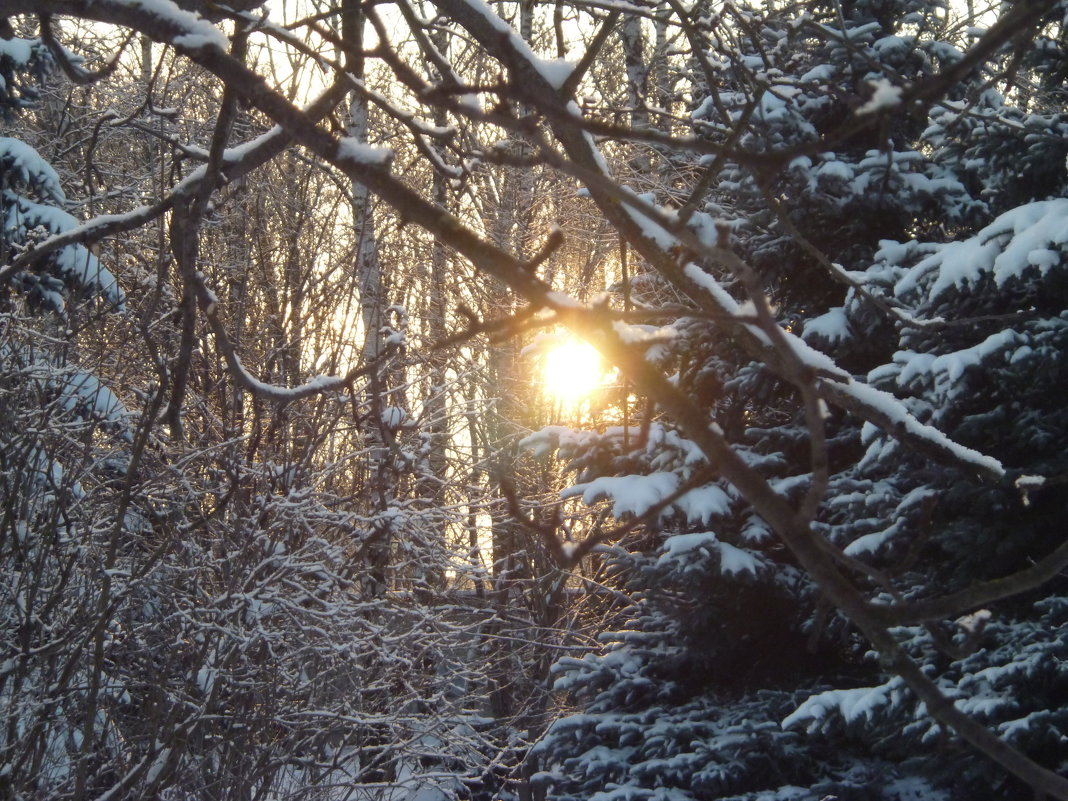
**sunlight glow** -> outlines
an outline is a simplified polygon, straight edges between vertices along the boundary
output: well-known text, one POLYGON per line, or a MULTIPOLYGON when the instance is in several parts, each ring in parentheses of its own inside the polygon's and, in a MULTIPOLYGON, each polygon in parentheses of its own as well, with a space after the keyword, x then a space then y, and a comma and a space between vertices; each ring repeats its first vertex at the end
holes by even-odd
POLYGON ((543 377, 546 390, 553 397, 566 404, 573 404, 586 398, 604 384, 606 367, 598 351, 591 345, 579 342, 566 342, 549 349, 544 356, 543 377))

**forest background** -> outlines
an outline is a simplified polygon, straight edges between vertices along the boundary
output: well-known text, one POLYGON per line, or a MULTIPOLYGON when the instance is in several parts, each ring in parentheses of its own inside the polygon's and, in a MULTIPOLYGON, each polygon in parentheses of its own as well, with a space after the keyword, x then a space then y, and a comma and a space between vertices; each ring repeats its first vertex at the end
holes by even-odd
POLYGON ((1067 2, 1036 2, 563 0, 224 3, 160 0, 0 0, 0 211, 0 571, 0 797, 16 799, 580 799, 584 801, 1068 799, 1068 541, 1065 537, 1068 245, 1067 2), (584 340, 601 355, 547 383, 584 340))

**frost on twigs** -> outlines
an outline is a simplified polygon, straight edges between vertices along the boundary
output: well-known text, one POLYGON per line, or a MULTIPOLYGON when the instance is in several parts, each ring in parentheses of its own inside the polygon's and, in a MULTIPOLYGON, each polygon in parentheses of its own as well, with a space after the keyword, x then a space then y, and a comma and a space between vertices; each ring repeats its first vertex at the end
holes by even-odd
MULTIPOLYGON (((229 43, 227 37, 199 12, 206 11, 210 3, 195 3, 190 0, 184 0, 183 4, 193 7, 196 11, 187 10, 171 0, 118 0, 143 11, 171 26, 175 27, 184 32, 175 38, 173 43, 183 48, 192 50, 208 47, 213 47, 226 52, 229 43)), ((239 1, 236 5, 248 5, 239 1)))
POLYGON ((343 166, 370 166, 388 168, 394 157, 394 152, 390 148, 371 146, 352 137, 344 137, 339 142, 337 148, 337 159, 343 166))

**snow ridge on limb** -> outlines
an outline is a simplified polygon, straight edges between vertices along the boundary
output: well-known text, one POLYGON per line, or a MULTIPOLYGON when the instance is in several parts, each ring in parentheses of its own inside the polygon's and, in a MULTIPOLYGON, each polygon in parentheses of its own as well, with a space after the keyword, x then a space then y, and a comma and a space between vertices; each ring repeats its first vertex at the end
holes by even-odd
POLYGON ((280 403, 287 403, 315 395, 342 391, 350 388, 356 379, 378 370, 381 363, 392 356, 392 350, 387 350, 378 361, 353 369, 343 376, 314 376, 299 386, 290 388, 282 387, 259 380, 245 368, 218 314, 218 297, 206 285, 203 274, 196 274, 192 282, 197 294, 198 302, 212 331, 232 375, 242 387, 264 399, 280 403))
MULTIPOLYGON (((956 443, 935 427, 922 423, 894 396, 852 378, 824 354, 812 348, 801 338, 780 328, 781 336, 775 336, 796 361, 810 370, 816 393, 827 402, 844 409, 871 423, 909 447, 937 461, 961 466, 993 480, 1002 479, 1005 470, 998 460, 956 443)), ((680 281, 679 288, 686 290, 696 303, 712 312, 745 343, 750 354, 783 376, 787 373, 782 350, 776 350, 763 331, 749 319, 743 319, 741 307, 712 275, 691 262, 679 269, 670 261, 665 278, 677 271, 689 286, 680 281)), ((736 265, 735 271, 746 269, 735 253, 694 234, 691 230, 669 232, 670 222, 661 214, 649 222, 656 209, 647 208, 632 214, 643 233, 642 242, 660 244, 662 253, 667 249, 661 241, 672 235, 678 244, 698 249, 715 261, 736 265), (661 232, 659 236, 645 235, 650 230, 661 232)))
POLYGON ((940 462, 968 467, 977 474, 996 481, 1005 477, 1005 469, 999 460, 955 442, 938 429, 921 422, 907 410, 902 402, 889 393, 853 379, 843 382, 822 378, 817 385, 820 394, 831 403, 855 414, 916 451, 940 462))

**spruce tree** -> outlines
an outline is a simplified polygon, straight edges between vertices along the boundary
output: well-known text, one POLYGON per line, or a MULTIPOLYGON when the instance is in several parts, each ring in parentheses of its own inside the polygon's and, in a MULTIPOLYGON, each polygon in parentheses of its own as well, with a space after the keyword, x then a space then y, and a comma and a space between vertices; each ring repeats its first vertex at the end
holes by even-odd
MULTIPOLYGON (((1062 216, 1063 172, 1038 167, 1064 158, 1056 93, 1037 65, 1057 62, 1058 30, 1046 29, 1028 55, 1000 50, 948 88, 940 103, 885 111, 906 87, 959 65, 968 43, 954 39, 947 8, 935 3, 844 3, 825 14, 813 4, 804 15, 754 7, 710 21, 707 44, 735 81, 715 88, 694 112, 695 128, 712 139, 742 126, 735 139, 743 148, 794 155, 775 171, 722 160, 703 210, 730 232, 733 248, 751 263, 783 322, 860 379, 900 397, 912 413, 963 444, 1001 459, 1014 479, 995 485, 911 451, 884 432, 828 409, 829 488, 814 525, 843 555, 869 593, 892 608, 1015 573, 1063 545, 1063 504, 1040 478, 1064 476, 1062 216), (993 86, 1007 73, 1020 89, 1011 100, 993 86), (867 114, 883 115, 879 126, 855 124, 867 114)), ((960 799, 1021 797, 1022 785, 984 757, 958 746, 869 651, 867 642, 821 598, 765 523, 724 483, 699 481, 707 466, 667 423, 651 425, 643 449, 625 451, 619 432, 599 435, 597 451, 576 447, 588 440, 556 432, 530 441, 556 444, 578 472, 576 490, 592 503, 607 496, 618 515, 652 513, 644 531, 599 554, 629 602, 598 653, 557 663, 557 684, 582 710, 557 722, 538 747, 547 795, 575 799, 960 799), (688 482, 700 485, 660 510, 654 503, 688 482)), ((1062 581, 896 633, 956 704, 1050 769, 1063 771, 1064 603, 1062 581)), ((675 322, 672 343, 663 363, 782 494, 801 503, 811 482, 808 430, 796 395, 701 319, 675 322)))

